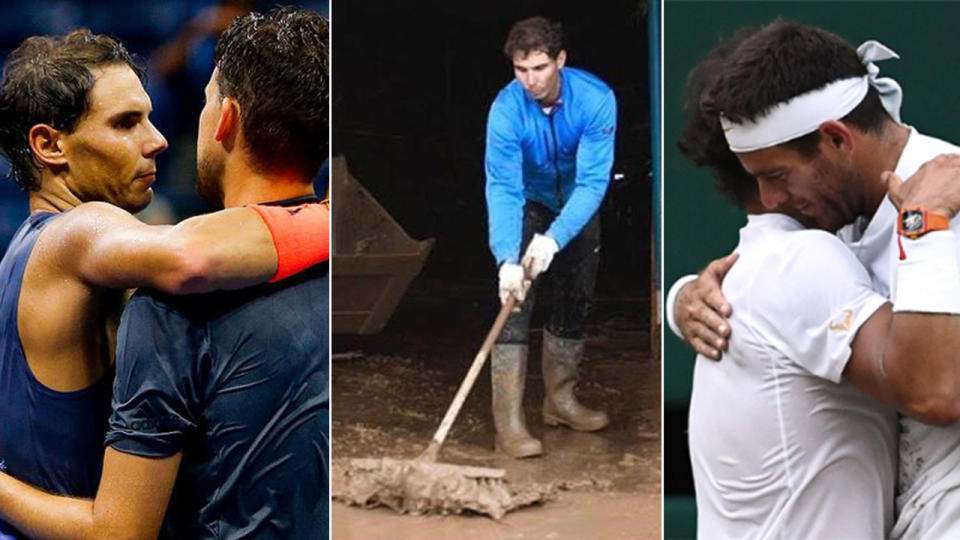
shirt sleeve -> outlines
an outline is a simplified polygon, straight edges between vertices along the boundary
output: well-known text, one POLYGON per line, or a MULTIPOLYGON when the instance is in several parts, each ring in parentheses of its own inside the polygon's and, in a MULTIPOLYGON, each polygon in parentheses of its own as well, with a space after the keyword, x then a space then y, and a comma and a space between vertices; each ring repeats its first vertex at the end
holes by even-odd
POLYGON ((600 101, 586 126, 577 148, 576 157, 576 174, 574 188, 560 213, 548 229, 547 234, 556 240, 560 249, 564 248, 582 229, 598 210, 608 186, 614 159, 614 148, 616 125, 616 100, 613 92, 609 91, 600 101))
POLYGON ((839 382, 852 351, 851 344, 861 326, 887 301, 872 290, 868 273, 854 256, 838 238, 821 231, 803 231, 794 234, 791 242, 784 246, 777 261, 764 271, 752 291, 752 295, 763 308, 753 310, 749 317, 757 324, 754 329, 779 351, 811 373, 834 382, 839 382))
POLYGON ((197 427, 196 403, 200 403, 200 393, 197 387, 199 363, 196 359, 203 354, 201 329, 194 328, 182 314, 156 298, 138 292, 125 309, 118 332, 116 371, 112 402, 113 410, 105 443, 120 452, 147 457, 168 457, 182 450, 185 434, 197 427))
POLYGON ((492 104, 488 119, 485 160, 486 184, 486 195, 488 214, 490 248, 496 260, 498 266, 504 262, 518 263, 522 237, 523 209, 525 201, 523 179, 523 158, 521 144, 514 124, 519 116, 502 93, 492 104))

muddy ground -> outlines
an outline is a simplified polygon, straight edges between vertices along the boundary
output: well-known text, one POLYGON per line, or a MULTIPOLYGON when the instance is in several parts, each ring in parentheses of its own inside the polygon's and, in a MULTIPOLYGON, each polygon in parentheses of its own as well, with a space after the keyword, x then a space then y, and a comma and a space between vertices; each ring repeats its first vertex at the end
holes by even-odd
MULTIPOLYGON (((332 509, 333 538, 490 538, 659 538, 661 474, 660 439, 660 362, 649 354, 645 299, 600 299, 591 312, 583 372, 577 394, 586 405, 605 408, 612 418, 612 425, 597 434, 544 426, 540 417, 543 388, 539 364, 540 330, 533 331, 525 403, 529 431, 544 441, 543 457, 516 461, 493 452, 493 429, 489 411, 490 395, 489 368, 485 368, 452 430, 440 459, 445 462, 504 468, 511 485, 550 484, 558 488, 556 498, 544 504, 515 511, 499 522, 482 516, 407 516, 383 508, 366 510, 335 503, 332 509)), ((458 303, 451 298, 477 297, 448 291, 441 297, 422 287, 409 292, 385 330, 377 336, 334 336, 332 440, 334 458, 379 457, 414 458, 425 448, 495 316, 497 305, 476 301, 458 303)))

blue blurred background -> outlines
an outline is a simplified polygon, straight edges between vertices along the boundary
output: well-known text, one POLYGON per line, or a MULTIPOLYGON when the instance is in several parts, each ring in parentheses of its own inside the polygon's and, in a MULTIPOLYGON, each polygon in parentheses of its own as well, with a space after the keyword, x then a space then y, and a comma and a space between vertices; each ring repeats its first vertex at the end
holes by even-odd
MULTIPOLYGON (((140 215, 146 222, 171 223, 209 209, 195 192, 196 140, 197 121, 202 105, 203 89, 213 69, 213 53, 217 37, 237 15, 250 11, 265 11, 274 6, 276 1, 230 1, 108 0, 104 1, 46 0, 21 1, 0 0, 0 55, 3 59, 27 37, 42 34, 50 35, 63 34, 79 27, 85 27, 96 33, 108 34, 120 40, 148 70, 147 91, 153 102, 152 121, 170 142, 170 148, 158 156, 158 182, 154 185, 155 201, 140 215)), ((8 176, 9 164, 0 155, 0 246, 5 247, 21 222, 28 214, 27 197, 8 176)), ((328 0, 315 0, 302 2, 284 2, 315 10, 329 17, 328 0)), ((322 170, 317 179, 318 194, 326 192, 326 175, 322 170)))

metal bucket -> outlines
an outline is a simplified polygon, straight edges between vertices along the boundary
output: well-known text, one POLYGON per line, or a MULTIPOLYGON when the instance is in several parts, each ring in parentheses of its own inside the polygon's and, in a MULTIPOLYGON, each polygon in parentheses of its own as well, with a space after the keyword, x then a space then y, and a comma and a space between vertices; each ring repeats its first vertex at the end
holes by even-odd
POLYGON ((357 180, 350 175, 345 158, 336 156, 331 162, 331 184, 333 216, 333 241, 332 264, 333 276, 332 299, 332 331, 336 334, 374 334, 381 331, 392 314, 413 278, 418 275, 434 243, 433 238, 422 241, 411 239, 388 213, 357 180))

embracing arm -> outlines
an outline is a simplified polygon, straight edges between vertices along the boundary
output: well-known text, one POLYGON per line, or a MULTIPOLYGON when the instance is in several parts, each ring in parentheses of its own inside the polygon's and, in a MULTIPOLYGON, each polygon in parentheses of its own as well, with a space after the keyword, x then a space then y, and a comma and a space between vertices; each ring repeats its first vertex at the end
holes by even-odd
POLYGON ((843 373, 844 377, 876 399, 922 422, 935 425, 950 425, 960 419, 960 316, 947 314, 895 312, 888 303, 879 310, 862 326, 852 344, 852 355, 843 373))
POLYGON ((738 257, 737 252, 719 259, 714 260, 698 275, 685 276, 674 283, 669 292, 665 305, 668 323, 670 327, 678 337, 684 340, 700 354, 708 358, 719 360, 721 356, 721 351, 726 350, 730 327, 726 320, 732 313, 732 308, 723 295, 721 288, 723 279, 738 257))
MULTIPOLYGON (((92 284, 112 288, 130 288, 146 286, 173 293, 191 293, 240 288, 266 281, 277 273, 278 254, 271 231, 257 212, 247 208, 232 208, 188 219, 174 226, 151 226, 144 224, 125 211, 105 203, 87 203, 71 212, 63 230, 64 241, 59 244, 59 259, 70 266, 80 278, 92 284)), ((308 228, 316 226, 318 234, 325 234, 329 221, 328 213, 322 228, 319 213, 304 214, 300 218, 308 228)), ((316 246, 308 244, 312 252, 308 257, 315 263, 328 258, 328 241, 318 241, 316 246)))
POLYGON ((181 454, 159 459, 139 457, 107 448, 105 452, 102 478, 95 500, 53 495, 23 483, 4 473, 0 473, 0 515, 32 538, 47 539, 145 539, 157 537, 178 470, 181 454))

